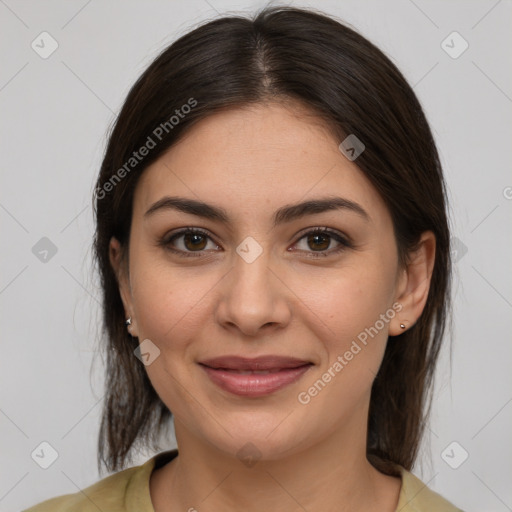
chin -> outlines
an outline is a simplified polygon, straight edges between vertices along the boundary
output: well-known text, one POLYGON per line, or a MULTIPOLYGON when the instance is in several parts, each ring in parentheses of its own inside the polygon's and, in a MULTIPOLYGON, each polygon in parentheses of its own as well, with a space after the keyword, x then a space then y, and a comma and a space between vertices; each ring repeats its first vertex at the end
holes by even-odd
POLYGON ((219 426, 215 433, 211 431, 203 432, 206 441, 220 451, 230 456, 234 456, 249 467, 256 461, 270 461, 277 460, 301 451, 304 447, 304 440, 296 438, 296 434, 291 425, 278 424, 283 418, 272 422, 272 427, 268 426, 268 422, 262 419, 260 424, 260 416, 249 413, 246 421, 239 420, 234 424, 224 424, 225 430, 219 426))

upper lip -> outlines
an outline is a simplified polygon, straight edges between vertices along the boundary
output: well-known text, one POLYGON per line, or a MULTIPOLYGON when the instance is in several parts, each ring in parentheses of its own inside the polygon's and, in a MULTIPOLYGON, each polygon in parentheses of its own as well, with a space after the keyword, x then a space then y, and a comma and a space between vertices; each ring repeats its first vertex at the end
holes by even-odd
POLYGON ((296 368, 308 364, 313 364, 309 361, 295 358, 272 355, 261 356, 254 358, 248 358, 231 355, 229 356, 222 356, 201 361, 200 364, 216 369, 243 370, 266 370, 292 368, 296 368))

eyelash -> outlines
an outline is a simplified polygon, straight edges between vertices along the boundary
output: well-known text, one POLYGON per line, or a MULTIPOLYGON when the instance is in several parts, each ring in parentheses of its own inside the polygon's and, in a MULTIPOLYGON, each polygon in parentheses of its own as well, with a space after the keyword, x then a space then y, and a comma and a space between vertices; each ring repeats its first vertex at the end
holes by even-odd
MULTIPOLYGON (((337 248, 324 251, 301 251, 307 253, 309 258, 315 259, 336 254, 348 248, 353 248, 353 244, 348 239, 337 232, 325 227, 319 227, 303 233, 294 244, 295 245, 301 240, 309 235, 328 235, 340 244, 337 248)), ((204 251, 183 251, 178 249, 174 249, 171 244, 174 240, 184 235, 188 234, 205 236, 215 243, 207 231, 200 228, 187 227, 169 236, 162 238, 158 243, 158 245, 175 254, 181 257, 200 257, 204 251)))

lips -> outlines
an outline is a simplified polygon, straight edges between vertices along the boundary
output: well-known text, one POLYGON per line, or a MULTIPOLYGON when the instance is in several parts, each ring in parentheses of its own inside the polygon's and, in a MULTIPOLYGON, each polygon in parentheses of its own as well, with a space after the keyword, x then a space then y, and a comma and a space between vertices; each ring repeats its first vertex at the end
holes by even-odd
POLYGON ((221 388, 236 395, 257 397, 267 395, 277 391, 299 379, 314 364, 309 361, 295 358, 271 355, 254 358, 247 358, 236 356, 224 356, 206 360, 199 362, 211 381, 221 388))

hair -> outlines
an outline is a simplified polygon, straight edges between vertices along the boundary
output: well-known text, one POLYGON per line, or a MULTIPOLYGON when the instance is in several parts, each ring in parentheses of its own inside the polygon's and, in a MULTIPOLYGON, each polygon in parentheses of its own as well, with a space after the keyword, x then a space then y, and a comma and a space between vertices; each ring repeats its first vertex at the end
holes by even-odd
POLYGON ((439 157, 425 114, 411 87, 391 60, 375 45, 342 22, 317 11, 278 6, 265 8, 252 17, 228 16, 204 23, 167 46, 140 76, 130 91, 111 129, 93 197, 96 230, 93 245, 95 262, 98 266, 102 290, 102 333, 106 343, 106 392, 99 435, 98 462, 111 471, 121 469, 130 461, 135 446, 152 447, 173 415, 154 390, 143 365, 133 354, 139 342, 128 333, 117 279, 109 259, 109 241, 114 236, 121 244, 123 265, 127 265, 134 191, 143 172, 198 122, 219 111, 269 102, 298 102, 316 114, 340 140, 354 133, 366 146, 355 162, 384 200, 392 218, 400 264, 406 264, 408 254, 417 247, 421 234, 430 229, 436 236, 435 262, 426 306, 417 322, 401 335, 390 337, 377 375, 372 385, 368 420, 367 459, 384 474, 396 474, 396 463, 410 471, 415 461, 431 406, 435 365, 449 317, 451 261, 445 185, 439 157), (153 146, 143 159, 136 160, 133 154, 152 140, 153 146))

